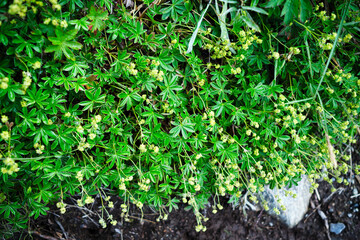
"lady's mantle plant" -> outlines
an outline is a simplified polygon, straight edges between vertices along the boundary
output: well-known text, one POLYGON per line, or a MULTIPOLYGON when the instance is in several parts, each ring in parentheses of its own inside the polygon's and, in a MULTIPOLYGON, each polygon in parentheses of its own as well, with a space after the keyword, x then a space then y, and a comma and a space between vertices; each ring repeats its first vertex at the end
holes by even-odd
POLYGON ((53 0, 49 1, 2 1, 0 11, 0 39, 2 56, 0 62, 0 148, 1 160, 0 211, 3 231, 9 233, 26 226, 28 219, 47 212, 49 203, 56 202, 61 214, 69 208, 67 199, 71 196, 76 198, 78 207, 89 206, 97 197, 103 205, 98 221, 104 228, 122 219, 129 220, 129 204, 133 203, 141 210, 145 204, 159 209, 159 220, 167 218, 167 212, 177 208, 180 201, 187 203, 194 212, 198 221, 197 231, 206 230, 202 223, 208 219, 199 211, 213 198, 213 213, 223 208, 219 203, 219 196, 230 196, 229 202, 237 204, 245 191, 250 193, 250 198, 268 208, 267 203, 252 194, 264 190, 264 185, 284 187, 298 182, 302 174, 307 174, 312 182, 312 190, 317 187, 316 179, 322 177, 331 183, 330 178, 335 177, 337 181, 347 183, 340 175, 350 170, 359 175, 360 167, 349 164, 351 157, 344 147, 356 142, 355 136, 359 132, 359 98, 360 81, 358 77, 358 36, 354 27, 358 24, 359 10, 355 4, 339 1, 332 12, 328 12, 322 4, 294 6, 294 11, 307 10, 307 15, 293 15, 289 8, 290 1, 252 1, 215 1, 206 8, 196 1, 175 0, 162 3, 147 1, 139 9, 137 1, 127 1, 127 6, 110 1, 53 0), (111 195, 118 195, 123 199, 121 216, 113 216, 107 211, 114 207, 111 195), (185 53, 191 44, 193 50, 185 53), (223 9, 222 15, 214 13, 223 9), (281 15, 285 17, 283 27, 281 15))

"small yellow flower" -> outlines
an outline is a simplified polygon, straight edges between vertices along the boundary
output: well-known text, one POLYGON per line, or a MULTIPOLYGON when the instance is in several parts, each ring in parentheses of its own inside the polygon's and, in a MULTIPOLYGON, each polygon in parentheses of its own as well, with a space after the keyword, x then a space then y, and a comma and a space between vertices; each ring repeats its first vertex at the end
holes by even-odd
POLYGON ((99 222, 102 227, 102 228, 106 228, 107 226, 107 225, 104 219, 101 218, 99 221, 99 222))
POLYGON ((95 140, 96 134, 94 133, 90 133, 89 135, 89 139, 93 140, 94 138, 95 140))
POLYGON ((159 152, 159 148, 160 147, 156 146, 154 148, 154 153, 158 153, 159 152))
POLYGON ((60 23, 60 26, 63 28, 67 28, 68 24, 66 20, 62 20, 60 23))
POLYGON ((64 207, 62 208, 60 208, 60 213, 63 214, 66 212, 66 208, 64 207))
POLYGON ((52 25, 57 26, 59 25, 59 23, 57 19, 54 19, 51 21, 52 25))
POLYGON ((41 62, 37 61, 32 65, 33 69, 37 69, 41 68, 41 62))
POLYGON ((53 7, 54 10, 60 11, 61 9, 61 5, 59 4, 54 4, 53 7))
POLYGON ((142 143, 139 147, 139 150, 142 152, 146 152, 147 150, 145 145, 143 144, 142 143))
POLYGON ((10 136, 9 132, 7 131, 3 131, 0 135, 5 141, 9 140, 10 136))
POLYGON ((10 166, 14 165, 15 163, 15 161, 11 158, 8 157, 4 159, 3 162, 5 165, 10 166))
POLYGON ((142 208, 143 206, 143 205, 139 200, 136 204, 136 205, 138 208, 142 208))
POLYGON ((87 196, 85 200, 85 203, 88 204, 95 202, 94 201, 94 199, 92 197, 88 196, 87 196))
POLYGON ((272 57, 276 60, 280 58, 280 54, 277 52, 273 52, 272 55, 272 57))
POLYGON ((203 228, 203 226, 201 225, 197 225, 195 228, 196 232, 200 232, 203 228))
POLYGON ((43 23, 46 25, 47 25, 52 21, 50 20, 52 19, 49 18, 45 19, 43 23))
POLYGON ((0 88, 3 89, 7 89, 8 87, 8 83, 3 81, 0 83, 0 88))
POLYGON ((102 118, 101 115, 96 115, 95 118, 96 123, 97 123, 101 122, 102 118))
POLYGON ((8 117, 6 115, 2 115, 1 118, 1 122, 5 123, 8 122, 8 117))
POLYGON ((80 133, 84 133, 84 129, 80 124, 76 129, 76 131, 80 133))

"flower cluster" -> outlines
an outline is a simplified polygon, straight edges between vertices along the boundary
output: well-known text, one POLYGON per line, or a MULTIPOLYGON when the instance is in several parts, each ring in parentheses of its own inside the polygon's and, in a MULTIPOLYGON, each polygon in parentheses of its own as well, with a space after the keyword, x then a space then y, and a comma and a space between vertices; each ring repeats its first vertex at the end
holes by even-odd
POLYGON ((83 175, 82 171, 78 171, 76 177, 76 179, 80 182, 84 181, 83 180, 83 175))
POLYGON ((95 200, 93 200, 95 199, 90 196, 87 196, 84 202, 86 203, 84 204, 89 204, 94 203, 95 200))
POLYGON ((160 70, 160 71, 157 69, 153 69, 149 71, 149 75, 159 81, 163 81, 164 72, 160 70))
POLYGON ((67 204, 62 201, 61 202, 57 202, 56 206, 60 209, 60 213, 63 214, 66 212, 66 208, 67 204))
POLYGON ((141 190, 145 191, 145 192, 149 191, 150 187, 150 179, 141 179, 140 183, 139 181, 138 183, 140 191, 141 190))
POLYGON ((22 72, 23 77, 23 81, 22 88, 25 92, 31 84, 32 83, 31 74, 30 72, 22 72))
POLYGON ((204 46, 204 49, 207 50, 212 50, 213 52, 214 53, 210 56, 214 59, 219 59, 223 58, 227 56, 231 56, 232 54, 230 50, 230 47, 234 47, 236 45, 234 44, 229 44, 229 42, 228 40, 224 40, 226 41, 222 41, 219 45, 219 43, 213 44, 209 43, 204 46))
POLYGON ((3 162, 5 166, 1 168, 1 172, 4 174, 8 174, 11 175, 15 172, 18 172, 20 170, 17 163, 16 163, 14 159, 10 157, 6 157, 3 161, 3 162))
POLYGON ((99 220, 99 224, 103 227, 101 228, 106 228, 107 226, 107 225, 104 219, 102 218, 100 218, 99 220))
POLYGON ((41 68, 41 62, 39 61, 35 61, 37 62, 33 63, 32 68, 35 70, 41 68))
POLYGON ((163 214, 165 215, 160 215, 156 220, 158 223, 161 219, 162 220, 166 221, 168 218, 168 214, 163 214))
POLYGON ((130 63, 129 65, 129 69, 128 70, 130 74, 136 76, 138 74, 138 70, 134 68, 136 67, 135 63, 130 63))
POLYGON ((13 15, 17 15, 21 17, 21 18, 25 18, 27 12, 30 7, 35 14, 37 11, 37 7, 41 7, 45 4, 41 1, 32 1, 18 0, 14 0, 12 4, 9 7, 9 14, 13 15), (31 4, 34 3, 34 5, 31 4))
POLYGON ((86 138, 81 138, 81 139, 80 141, 77 149, 80 151, 86 151, 84 150, 91 147, 89 143, 87 141, 86 143, 86 138))
POLYGON ((0 89, 7 89, 8 88, 9 78, 7 77, 0 79, 0 89))
POLYGON ((38 143, 36 143, 35 142, 34 147, 36 150, 37 155, 38 154, 42 154, 45 147, 45 146, 38 143))
POLYGON ((125 182, 129 182, 133 180, 133 176, 130 176, 126 178, 122 178, 120 179, 119 188, 121 190, 126 190, 126 186, 125 182))
POLYGON ((3 140, 8 141, 10 139, 10 135, 9 131, 2 131, 0 135, 3 140))
POLYGON ((4 115, 2 115, 1 118, 1 122, 3 123, 7 123, 9 119, 8 116, 4 115))
POLYGON ((239 41, 241 42, 241 46, 238 46, 237 48, 238 50, 242 49, 244 50, 248 50, 251 45, 255 42, 258 44, 262 44, 262 39, 255 35, 255 30, 251 29, 246 31, 243 30, 239 32, 239 41))

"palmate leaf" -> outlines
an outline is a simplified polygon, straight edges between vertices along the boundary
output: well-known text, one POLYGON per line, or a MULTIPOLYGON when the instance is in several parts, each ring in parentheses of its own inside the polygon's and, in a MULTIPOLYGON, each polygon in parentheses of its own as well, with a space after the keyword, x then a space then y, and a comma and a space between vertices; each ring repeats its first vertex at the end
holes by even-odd
POLYGON ((310 0, 287 0, 285 3, 280 16, 284 16, 284 23, 287 25, 291 22, 296 18, 299 18, 303 23, 311 14, 312 10, 312 6, 310 0))
POLYGON ((70 61, 69 63, 64 66, 63 70, 66 71, 71 71, 71 75, 74 77, 75 77, 79 74, 83 76, 85 76, 85 69, 88 69, 89 67, 85 62, 75 61, 70 61))
POLYGON ((78 50, 82 48, 82 44, 81 44, 75 40, 72 40, 76 37, 77 31, 76 29, 70 30, 65 32, 57 28, 55 32, 56 36, 57 37, 49 37, 49 39, 52 43, 53 45, 47 47, 45 50, 46 53, 55 52, 54 59, 61 59, 63 53, 65 57, 70 59, 75 60, 75 56, 71 50, 72 49, 78 50))
POLYGON ((92 29, 91 29, 93 32, 97 30, 101 30, 100 31, 105 27, 105 20, 109 19, 108 18, 108 12, 104 11, 103 11, 100 9, 96 9, 95 7, 91 7, 89 14, 86 16, 93 22, 89 23, 92 25, 92 29))
POLYGON ((298 17, 299 11, 300 0, 287 0, 284 5, 283 9, 281 13, 281 16, 284 16, 284 22, 286 25, 290 23, 297 15, 298 17))
POLYGON ((299 16, 301 21, 304 22, 311 16, 312 10, 312 6, 310 0, 301 0, 300 3, 300 16, 299 16))
POLYGON ((176 137, 181 133, 184 139, 187 139, 191 134, 191 133, 195 132, 194 125, 195 127, 195 123, 192 122, 189 118, 185 118, 181 123, 177 122, 173 122, 172 124, 176 126, 175 127, 171 129, 169 133, 172 134, 172 137, 176 137))

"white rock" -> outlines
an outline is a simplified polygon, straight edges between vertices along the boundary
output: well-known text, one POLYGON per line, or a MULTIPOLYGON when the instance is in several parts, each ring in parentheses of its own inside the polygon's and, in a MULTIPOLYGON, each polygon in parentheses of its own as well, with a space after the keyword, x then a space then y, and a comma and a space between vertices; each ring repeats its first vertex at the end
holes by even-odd
POLYGON ((291 188, 279 189, 275 188, 271 190, 269 186, 265 186, 265 191, 259 194, 259 200, 263 199, 267 201, 269 208, 268 214, 272 215, 288 226, 289 228, 293 228, 295 226, 301 221, 308 209, 309 201, 311 196, 310 189, 311 185, 306 175, 304 175, 296 187, 294 184, 291 188), (286 196, 285 189, 290 191, 296 195, 296 199, 291 196, 286 196), (276 208, 280 210, 280 215, 276 215, 273 209, 276 208), (281 209, 281 205, 282 203, 286 208, 285 212, 281 209), (281 204, 277 201, 280 197, 281 201, 281 204), (274 197, 277 196, 278 198, 274 197))

